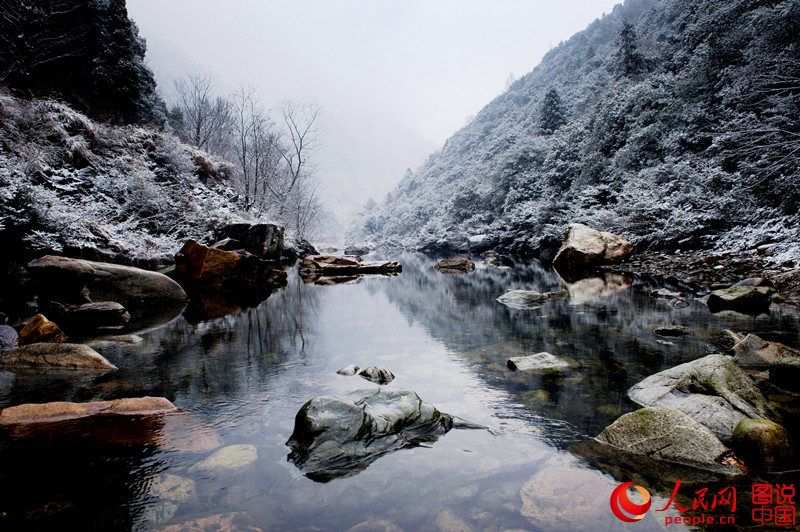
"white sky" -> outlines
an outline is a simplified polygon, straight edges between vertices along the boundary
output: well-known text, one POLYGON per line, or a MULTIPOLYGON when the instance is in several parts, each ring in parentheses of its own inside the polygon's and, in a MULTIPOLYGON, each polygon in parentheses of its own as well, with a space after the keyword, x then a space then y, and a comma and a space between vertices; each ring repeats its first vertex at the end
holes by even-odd
MULTIPOLYGON (((337 147, 320 157, 320 172, 339 175, 346 169, 364 165, 382 170, 369 173, 379 186, 369 194, 383 194, 402 177, 402 170, 420 164, 427 153, 437 148, 470 117, 501 92, 511 71, 517 78, 533 69, 547 51, 611 10, 618 0, 143 0, 128 0, 129 15, 136 21, 149 46, 148 56, 161 86, 168 95, 172 78, 195 70, 213 74, 224 94, 242 83, 256 87, 264 103, 275 108, 282 99, 318 100, 327 111, 327 145, 337 147), (340 152, 360 149, 364 152, 358 157, 340 152), (386 136, 375 146, 376 134, 386 136), (349 139, 347 147, 335 139, 349 139)), ((365 179, 354 168, 352 180, 365 179)))

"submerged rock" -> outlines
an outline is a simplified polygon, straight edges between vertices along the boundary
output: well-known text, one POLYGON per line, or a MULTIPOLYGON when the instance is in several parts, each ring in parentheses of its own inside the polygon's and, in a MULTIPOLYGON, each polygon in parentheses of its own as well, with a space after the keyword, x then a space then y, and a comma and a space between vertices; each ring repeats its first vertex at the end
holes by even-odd
POLYGON ((248 444, 238 444, 224 447, 215 452, 211 455, 190 468, 190 471, 217 471, 241 469, 256 461, 258 456, 255 446, 248 444))
POLYGON ((81 344, 70 344, 36 343, 19 347, 7 352, 0 357, 0 367, 20 369, 59 369, 82 370, 106 372, 116 370, 115 366, 89 346, 81 344))
POLYGON ((152 479, 148 488, 148 494, 155 497, 175 502, 184 502, 196 498, 196 486, 193 480, 183 477, 167 473, 163 473, 156 476, 152 479))
POLYGON ((58 326, 57 324, 49 320, 43 314, 38 314, 30 319, 19 332, 19 336, 18 341, 19 345, 24 345, 36 343, 62 343, 67 341, 67 337, 58 326))
POLYGON ((348 529, 347 532, 403 532, 403 530, 393 523, 385 520, 368 520, 360 523, 348 529))
POLYGON ((370 366, 359 371, 359 375, 368 380, 380 384, 387 384, 396 378, 393 373, 387 369, 375 366, 370 366))
POLYGON ((769 311, 770 299, 773 291, 771 288, 763 286, 734 286, 732 287, 713 291, 708 297, 707 304, 710 310, 714 312, 725 310, 731 310, 751 314, 755 314, 764 313, 769 311))
POLYGON ((596 439, 602 443, 635 454, 645 455, 653 459, 671 462, 730 475, 742 473, 730 451, 709 429, 681 411, 673 408, 647 407, 624 415, 604 430, 596 439))
POLYGON ((232 512, 234 513, 220 514, 199 518, 179 524, 170 525, 160 529, 155 532, 199 532, 203 531, 228 532, 263 532, 262 529, 255 526, 255 522, 248 514, 241 512, 232 512))
POLYGON ((474 271, 475 267, 474 262, 465 258, 453 258, 451 259, 442 259, 435 264, 434 268, 441 273, 446 274, 465 274, 474 271))
POLYGON ((554 267, 561 272, 571 272, 588 270, 600 265, 619 261, 630 255, 633 251, 633 246, 627 239, 611 233, 598 231, 582 224, 571 224, 567 229, 563 243, 553 261, 554 267))
POLYGON ((294 431, 287 443, 291 448, 288 458, 312 480, 326 481, 339 477, 355 474, 366 468, 381 455, 394 450, 428 441, 434 441, 453 427, 453 418, 421 400, 414 391, 373 388, 366 390, 354 390, 336 397, 322 396, 311 399, 301 408, 296 416, 294 431))
POLYGON ((608 502, 610 493, 615 487, 613 482, 596 471, 554 465, 540 470, 524 484, 519 494, 522 501, 521 514, 529 520, 537 529, 548 530, 597 530, 598 517, 608 512, 608 502))
POLYGON ((763 419, 743 419, 734 430, 732 444, 740 456, 750 465, 772 471, 787 467, 792 461, 795 456, 794 447, 790 436, 784 427, 772 421, 763 419))
POLYGON ((340 375, 349 376, 355 375, 360 369, 358 365, 353 364, 339 369, 336 373, 340 375))
POLYGON ((528 309, 539 308, 544 302, 555 299, 563 299, 567 297, 568 292, 563 290, 541 293, 533 291, 523 290, 511 290, 497 299, 497 301, 509 307, 517 309, 528 309))
POLYGON ((764 340, 753 334, 748 334, 733 346, 732 350, 734 355, 734 359, 739 366, 749 368, 784 366, 789 366, 800 367, 800 351, 777 342, 772 342, 764 340))
POLYGON ((683 412, 707 427, 723 441, 730 440, 736 425, 744 418, 766 418, 773 419, 778 416, 761 393, 755 386, 751 378, 738 367, 730 357, 716 354, 704 357, 652 375, 634 386, 628 392, 629 397, 639 405, 652 407, 657 406, 674 408, 683 412))
POLYGON ((108 401, 97 401, 84 403, 56 402, 36 404, 30 403, 5 408, 0 411, 0 425, 14 425, 52 423, 95 416, 148 416, 165 414, 178 411, 177 407, 165 398, 149 397, 129 398, 108 401))
POLYGON ((533 355, 509 358, 507 361, 507 367, 513 371, 536 370, 561 369, 568 367, 568 363, 547 352, 541 352, 533 355))
POLYGON ((162 274, 133 267, 55 256, 46 256, 28 263, 27 268, 41 290, 48 295, 50 300, 80 304, 95 301, 115 301, 127 307, 146 305, 161 301, 181 303, 186 301, 187 297, 183 289, 173 280, 162 274))

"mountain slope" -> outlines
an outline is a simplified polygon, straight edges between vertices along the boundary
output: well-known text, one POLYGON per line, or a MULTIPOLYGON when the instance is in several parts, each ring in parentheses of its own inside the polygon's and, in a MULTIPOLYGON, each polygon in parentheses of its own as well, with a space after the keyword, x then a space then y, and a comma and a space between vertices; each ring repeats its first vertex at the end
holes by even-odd
POLYGON ((640 249, 692 249, 743 250, 770 243, 776 262, 800 258, 798 159, 800 155, 800 42, 800 3, 795 1, 739 0, 630 0, 547 54, 541 64, 485 107, 473 121, 455 134, 419 170, 408 175, 383 203, 364 213, 350 234, 351 240, 371 240, 394 246, 434 251, 498 249, 519 254, 532 254, 558 240, 567 222, 582 222, 629 236, 640 249), (544 96, 554 88, 562 105, 543 109, 544 96), (542 125, 563 123, 553 133, 542 125), (632 23, 628 31, 622 31, 627 19, 632 23))

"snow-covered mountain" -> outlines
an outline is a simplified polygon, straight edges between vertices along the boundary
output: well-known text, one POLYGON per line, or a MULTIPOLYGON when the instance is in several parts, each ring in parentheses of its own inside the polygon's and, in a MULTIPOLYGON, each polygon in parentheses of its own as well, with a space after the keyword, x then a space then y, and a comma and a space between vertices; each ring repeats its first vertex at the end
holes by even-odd
POLYGON ((567 223, 581 222, 630 237, 640 249, 707 249, 744 251, 769 243, 776 262, 800 259, 800 63, 800 2, 789 0, 629 0, 551 51, 535 69, 486 106, 474 120, 451 137, 419 170, 408 174, 384 202, 365 211, 350 232, 349 239, 433 251, 497 249, 531 255, 559 240, 567 223))

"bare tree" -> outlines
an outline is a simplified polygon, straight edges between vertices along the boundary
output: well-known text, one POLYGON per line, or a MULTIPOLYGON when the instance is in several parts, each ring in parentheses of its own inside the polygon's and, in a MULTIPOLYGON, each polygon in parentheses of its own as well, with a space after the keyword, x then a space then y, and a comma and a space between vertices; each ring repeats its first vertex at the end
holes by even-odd
POLYGON ((285 144, 281 150, 281 155, 286 164, 286 178, 271 185, 270 190, 280 202, 279 217, 284 214, 287 201, 297 185, 304 175, 312 173, 313 167, 310 163, 310 155, 318 141, 321 112, 321 107, 315 103, 299 103, 287 100, 282 107, 282 115, 284 126, 281 142, 285 144))
POLYGON ((226 148, 227 130, 232 120, 230 102, 223 98, 215 95, 213 79, 209 75, 191 74, 184 79, 175 81, 179 101, 178 106, 183 114, 186 140, 196 146, 213 154, 223 156, 226 148))

